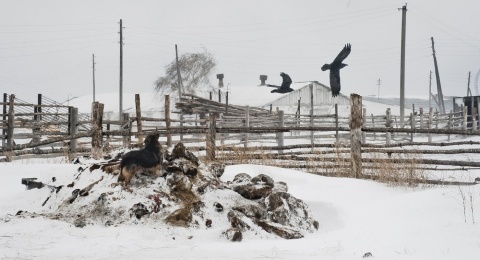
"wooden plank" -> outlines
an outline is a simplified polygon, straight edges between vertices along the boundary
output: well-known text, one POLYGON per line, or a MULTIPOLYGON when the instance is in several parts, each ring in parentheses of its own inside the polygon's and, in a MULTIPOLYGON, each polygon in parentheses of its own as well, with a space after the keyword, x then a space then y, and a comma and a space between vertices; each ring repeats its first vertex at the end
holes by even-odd
POLYGON ((138 144, 142 145, 143 144, 142 127, 141 111, 140 100, 140 96, 139 94, 135 94, 135 98, 136 114, 137 130, 137 134, 138 144))
POLYGON ((172 146, 172 137, 171 128, 170 109, 170 97, 169 95, 165 95, 165 118, 167 133, 167 146, 170 147, 172 146))

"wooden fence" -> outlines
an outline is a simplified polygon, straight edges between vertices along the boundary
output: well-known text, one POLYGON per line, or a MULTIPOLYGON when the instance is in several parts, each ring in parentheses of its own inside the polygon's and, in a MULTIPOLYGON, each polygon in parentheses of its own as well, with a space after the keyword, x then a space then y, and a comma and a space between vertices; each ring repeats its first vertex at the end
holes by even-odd
MULTIPOLYGON (((248 154, 249 162, 261 163, 262 159, 269 158, 273 164, 277 164, 292 168, 305 169, 309 167, 305 162, 313 162, 322 154, 322 170, 327 173, 329 169, 347 172, 349 176, 360 176, 374 156, 378 160, 395 161, 389 157, 393 154, 446 154, 453 151, 442 149, 434 150, 430 149, 440 143, 444 146, 459 145, 459 141, 449 142, 452 135, 468 136, 480 134, 477 128, 477 116, 469 117, 465 111, 441 115, 431 109, 426 113, 420 108, 404 119, 405 125, 401 126, 399 117, 391 114, 388 108, 383 115, 367 115, 368 111, 362 107, 361 96, 351 95, 351 113, 347 116, 339 116, 338 112, 328 115, 314 115, 311 108, 310 114, 302 114, 299 109, 296 114, 286 114, 282 111, 267 110, 245 106, 235 106, 204 99, 191 95, 185 95, 175 107, 178 111, 170 112, 170 96, 165 96, 165 116, 161 118, 153 118, 143 117, 140 108, 140 96, 136 95, 136 116, 123 115, 123 120, 111 121, 103 121, 103 105, 97 102, 93 103, 91 115, 81 115, 76 108, 55 103, 41 102, 37 104, 29 104, 11 95, 4 94, 2 125, 2 146, 0 150, 0 161, 42 156, 66 156, 71 159, 80 154, 87 154, 99 159, 104 153, 121 146, 131 147, 141 145, 144 135, 152 131, 161 132, 161 143, 168 146, 181 141, 188 147, 210 160, 220 160, 228 164, 242 162, 238 156, 240 152, 244 155, 248 154), (418 149, 422 146, 431 146, 427 149, 418 149), (403 149, 392 149, 402 145, 403 149), (414 144, 416 149, 410 148, 414 144)), ((431 164, 460 167, 480 167, 478 162, 435 160, 421 159, 416 163, 427 169, 431 164)), ((475 148, 452 150, 456 153, 478 153, 478 142, 464 142, 475 148)))

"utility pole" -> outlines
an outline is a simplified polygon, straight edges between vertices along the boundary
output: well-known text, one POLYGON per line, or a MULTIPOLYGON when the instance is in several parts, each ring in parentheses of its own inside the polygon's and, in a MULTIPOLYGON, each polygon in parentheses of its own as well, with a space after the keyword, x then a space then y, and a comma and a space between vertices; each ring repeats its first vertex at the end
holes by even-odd
MULTIPOLYGON (((176 60, 177 77, 178 85, 179 102, 180 102, 182 95, 182 91, 183 87, 181 77, 179 65, 178 58, 178 53, 177 44, 175 44, 176 60)), ((179 115, 180 122, 180 126, 183 127, 183 115, 181 112, 179 115)), ((180 137, 180 141, 183 141, 183 136, 181 133, 180 137)))
POLYGON ((377 85, 378 85, 377 100, 379 99, 379 92, 381 84, 381 79, 378 79, 377 83, 378 81, 377 85))
POLYGON ((177 78, 178 89, 179 101, 179 103, 182 95, 182 83, 180 71, 178 59, 178 53, 177 44, 175 44, 176 60, 177 78))
POLYGON ((432 94, 431 89, 432 75, 432 71, 430 71, 429 80, 429 110, 432 106, 431 105, 431 100, 432 94))
POLYGON ((470 96, 472 96, 472 93, 470 87, 470 79, 471 73, 469 70, 468 76, 467 91, 467 97, 470 96))
POLYGON ((400 79, 400 124, 403 128, 404 121, 405 111, 405 49, 406 27, 406 18, 407 6, 406 4, 401 8, 402 12, 402 19, 401 40, 401 58, 400 79))
POLYGON ((123 32, 122 19, 120 19, 120 33, 119 31, 120 37, 120 64, 119 93, 119 120, 121 121, 123 118, 123 32))
POLYGON ((94 103, 96 99, 95 96, 95 91, 96 93, 95 88, 95 56, 96 55, 92 54, 92 64, 93 80, 93 101, 94 103))
POLYGON ((445 114, 445 108, 444 104, 443 95, 441 87, 440 76, 439 78, 439 73, 436 56, 435 53, 434 44, 434 40, 432 36, 431 38, 432 46, 432 50, 433 54, 435 71, 436 77, 437 86, 438 98, 438 102, 441 114, 445 114))

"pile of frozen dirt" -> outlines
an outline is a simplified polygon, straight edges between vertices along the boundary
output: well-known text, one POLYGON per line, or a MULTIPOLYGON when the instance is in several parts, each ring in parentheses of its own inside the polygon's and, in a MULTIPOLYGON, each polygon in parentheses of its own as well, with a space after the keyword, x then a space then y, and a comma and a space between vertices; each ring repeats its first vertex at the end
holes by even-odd
POLYGON ((244 238, 253 236, 269 238, 279 236, 287 239, 302 238, 306 232, 313 232, 318 229, 319 224, 313 217, 305 203, 289 194, 287 183, 277 182, 267 175, 250 176, 245 173, 238 173, 232 181, 225 182, 221 180, 224 169, 223 165, 216 163, 204 164, 192 153, 187 150, 182 143, 178 143, 175 147, 163 153, 162 174, 158 175, 146 171, 137 173, 128 187, 118 183, 119 159, 126 150, 120 150, 113 152, 104 160, 94 160, 82 157, 75 160, 79 166, 77 171, 58 176, 51 180, 27 179, 22 181, 30 188, 31 200, 30 207, 11 214, 11 218, 40 217, 68 222, 79 228, 89 225, 101 225, 114 227, 122 225, 149 225, 156 229, 186 228, 191 229, 209 229, 232 241, 240 241, 244 238))

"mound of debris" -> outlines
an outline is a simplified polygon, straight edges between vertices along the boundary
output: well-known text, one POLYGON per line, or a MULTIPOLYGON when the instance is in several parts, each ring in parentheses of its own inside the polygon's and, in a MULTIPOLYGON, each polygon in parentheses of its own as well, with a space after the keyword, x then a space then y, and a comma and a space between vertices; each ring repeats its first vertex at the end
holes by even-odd
POLYGON ((301 238, 305 232, 312 232, 318 229, 319 223, 313 219, 307 205, 302 201, 289 194, 287 184, 283 182, 276 182, 269 176, 262 174, 252 177, 245 173, 238 173, 232 181, 225 182, 220 179, 224 171, 224 165, 217 163, 202 164, 195 155, 186 149, 182 143, 178 143, 172 150, 163 152, 162 174, 160 176, 147 171, 137 173, 128 187, 118 183, 119 163, 122 152, 117 152, 109 157, 114 159, 91 162, 80 158, 76 161, 80 166, 73 178, 58 186, 42 185, 34 179, 25 179, 24 184, 31 188, 51 189, 50 197, 43 199, 41 210, 34 213, 19 211, 16 217, 26 217, 41 216, 69 222, 78 227, 93 225, 118 226, 128 224, 150 224, 156 227, 162 224, 177 227, 208 229, 221 233, 230 241, 241 241, 245 234, 262 235, 267 237, 278 236, 287 239, 301 238))

